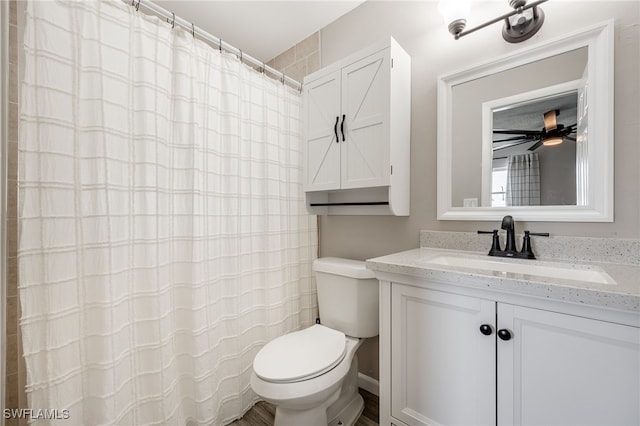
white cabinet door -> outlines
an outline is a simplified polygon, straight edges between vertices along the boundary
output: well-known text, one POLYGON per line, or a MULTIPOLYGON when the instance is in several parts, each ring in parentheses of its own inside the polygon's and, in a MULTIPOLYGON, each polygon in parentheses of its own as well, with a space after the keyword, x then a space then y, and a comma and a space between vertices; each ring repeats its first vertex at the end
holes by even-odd
POLYGON ((390 49, 385 49, 347 66, 342 69, 342 110, 340 136, 342 149, 341 170, 343 189, 381 186, 389 185, 390 177, 390 139, 389 130, 390 108, 390 49))
POLYGON ((498 425, 554 425, 640 425, 640 328, 621 325, 563 314, 498 303, 498 327, 512 331, 512 338, 507 341, 498 340, 498 425))
POLYGON ((305 98, 304 136, 305 140, 304 151, 305 191, 340 189, 340 151, 341 147, 337 136, 339 132, 340 106, 340 72, 337 71, 305 85, 305 98))
POLYGON ((391 415, 409 425, 495 425, 495 388, 496 382, 495 367, 496 332, 488 336, 482 334, 479 329, 482 324, 495 325, 495 302, 409 286, 392 284, 391 300, 391 415))

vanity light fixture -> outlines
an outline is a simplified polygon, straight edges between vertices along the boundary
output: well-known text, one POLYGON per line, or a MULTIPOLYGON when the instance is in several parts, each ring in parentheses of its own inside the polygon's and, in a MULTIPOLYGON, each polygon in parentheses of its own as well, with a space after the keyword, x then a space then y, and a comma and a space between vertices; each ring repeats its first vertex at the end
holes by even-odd
POLYGON ((439 0, 439 10, 448 26, 449 32, 453 35, 456 40, 461 37, 498 22, 504 20, 504 24, 502 33, 503 37, 507 42, 514 43, 525 41, 534 35, 541 27, 544 21, 544 12, 537 6, 548 0, 537 0, 530 4, 527 4, 527 0, 508 0, 509 4, 514 10, 468 30, 464 31, 469 15, 471 0, 439 0))

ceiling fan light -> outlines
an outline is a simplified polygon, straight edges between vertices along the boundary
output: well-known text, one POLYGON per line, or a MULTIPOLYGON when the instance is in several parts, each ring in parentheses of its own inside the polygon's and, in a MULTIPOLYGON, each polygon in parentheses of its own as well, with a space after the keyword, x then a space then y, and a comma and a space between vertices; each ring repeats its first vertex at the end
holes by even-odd
POLYGON ((553 146, 561 144, 563 141, 563 137, 559 136, 553 136, 543 140, 542 142, 544 146, 553 146))

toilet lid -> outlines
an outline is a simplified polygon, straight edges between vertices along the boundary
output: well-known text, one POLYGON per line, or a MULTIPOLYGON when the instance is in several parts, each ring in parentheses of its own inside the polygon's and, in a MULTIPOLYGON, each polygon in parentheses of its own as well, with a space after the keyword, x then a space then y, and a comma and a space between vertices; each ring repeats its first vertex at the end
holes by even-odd
POLYGON ((345 337, 344 333, 317 324, 306 329, 281 336, 266 344, 255 357, 253 364, 254 371, 258 377, 266 381, 286 383, 306 380, 323 374, 333 368, 342 361, 345 355, 345 337))

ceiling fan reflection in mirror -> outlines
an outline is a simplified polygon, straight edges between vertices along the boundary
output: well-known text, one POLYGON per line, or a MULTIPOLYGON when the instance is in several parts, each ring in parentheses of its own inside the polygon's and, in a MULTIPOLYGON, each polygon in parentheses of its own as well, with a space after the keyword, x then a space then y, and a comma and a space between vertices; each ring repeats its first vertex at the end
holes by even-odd
POLYGON ((543 146, 551 146, 558 145, 566 139, 576 142, 576 131, 577 123, 565 126, 557 121, 560 114, 560 110, 556 109, 545 112, 543 115, 544 127, 540 130, 495 129, 493 131, 493 152, 524 144, 530 144, 527 151, 534 151, 543 146))

